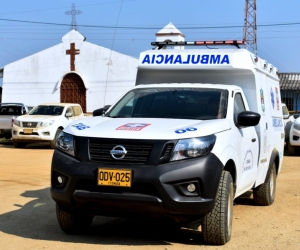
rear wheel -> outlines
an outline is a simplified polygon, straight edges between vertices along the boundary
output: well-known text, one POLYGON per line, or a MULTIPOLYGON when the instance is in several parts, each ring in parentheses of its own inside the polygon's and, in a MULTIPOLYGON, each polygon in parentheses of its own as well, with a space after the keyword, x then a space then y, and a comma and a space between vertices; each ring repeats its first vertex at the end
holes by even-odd
POLYGON ((71 234, 76 233, 83 232, 91 226, 93 220, 93 216, 84 214, 77 213, 73 211, 64 210, 62 209, 56 204, 56 213, 58 222, 61 229, 63 231, 66 233, 71 234))
POLYGON ((56 142, 58 137, 62 130, 63 129, 58 128, 55 135, 54 139, 50 142, 50 147, 53 149, 57 148, 56 147, 56 142))
POLYGON ((28 144, 24 142, 19 142, 13 141, 14 146, 17 148, 23 148, 28 144))
POLYGON ((220 182, 218 192, 214 209, 210 213, 206 215, 202 224, 202 232, 204 241, 208 243, 213 244, 223 245, 229 241, 231 237, 232 226, 233 214, 233 206, 234 190, 232 178, 229 172, 223 171, 220 182))
POLYGON ((275 198, 276 188, 276 166, 274 162, 269 173, 269 174, 266 179, 265 183, 261 184, 261 185, 253 189, 253 193, 254 201, 257 205, 261 205, 266 206, 270 205, 274 202, 275 198))

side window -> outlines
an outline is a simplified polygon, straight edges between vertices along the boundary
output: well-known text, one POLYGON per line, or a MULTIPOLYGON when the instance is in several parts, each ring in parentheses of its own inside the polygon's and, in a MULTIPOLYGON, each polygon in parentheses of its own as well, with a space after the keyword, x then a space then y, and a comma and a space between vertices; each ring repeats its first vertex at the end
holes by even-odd
POLYGON ((241 112, 246 110, 245 107, 242 96, 240 93, 238 93, 235 95, 234 102, 234 121, 236 125, 237 123, 237 118, 239 113, 241 113, 241 112))
POLYGON ((82 112, 80 108, 81 107, 75 106, 73 106, 73 109, 75 113, 75 116, 80 116, 82 112))
POLYGON ((74 115, 74 113, 72 107, 68 107, 66 111, 66 113, 71 113, 73 117, 74 115))

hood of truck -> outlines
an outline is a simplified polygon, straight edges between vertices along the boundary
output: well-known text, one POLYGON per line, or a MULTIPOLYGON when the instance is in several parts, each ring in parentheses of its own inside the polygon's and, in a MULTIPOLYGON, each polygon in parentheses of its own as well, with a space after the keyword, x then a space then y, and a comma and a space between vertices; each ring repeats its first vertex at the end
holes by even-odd
POLYGON ((18 121, 25 122, 42 122, 46 120, 55 120, 61 118, 61 114, 60 116, 42 115, 22 115, 17 118, 18 121))
POLYGON ((107 138, 138 139, 145 139, 168 140, 186 138, 199 137, 218 133, 230 129, 230 123, 227 119, 203 120, 170 119, 154 118, 118 118, 96 117, 81 120, 77 120, 64 129, 64 132, 74 135, 84 137, 107 138))

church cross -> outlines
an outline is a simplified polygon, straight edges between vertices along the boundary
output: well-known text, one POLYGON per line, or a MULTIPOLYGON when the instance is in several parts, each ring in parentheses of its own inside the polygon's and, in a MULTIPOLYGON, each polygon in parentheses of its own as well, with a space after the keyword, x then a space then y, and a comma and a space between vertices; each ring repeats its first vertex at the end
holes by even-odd
POLYGON ((79 49, 75 49, 75 43, 71 43, 70 46, 70 50, 66 50, 66 54, 69 55, 70 55, 70 65, 71 71, 75 71, 75 55, 76 55, 80 54, 80 50, 79 49))

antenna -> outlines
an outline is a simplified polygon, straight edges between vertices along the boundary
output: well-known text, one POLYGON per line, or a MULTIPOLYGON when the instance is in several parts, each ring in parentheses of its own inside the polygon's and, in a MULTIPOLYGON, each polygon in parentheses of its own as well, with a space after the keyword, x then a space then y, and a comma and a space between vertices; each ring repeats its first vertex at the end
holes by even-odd
POLYGON ((69 29, 74 30, 72 29, 77 30, 76 19, 76 15, 80 14, 83 12, 79 10, 76 10, 74 3, 72 5, 72 10, 70 11, 66 11, 65 14, 70 15, 72 15, 72 19, 71 28, 69 29))
POLYGON ((256 0, 246 0, 245 3, 245 10, 244 29, 244 37, 243 39, 246 43, 245 47, 250 51, 256 55, 257 55, 257 39, 256 35, 257 31, 256 20, 256 0))

